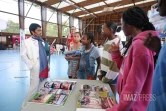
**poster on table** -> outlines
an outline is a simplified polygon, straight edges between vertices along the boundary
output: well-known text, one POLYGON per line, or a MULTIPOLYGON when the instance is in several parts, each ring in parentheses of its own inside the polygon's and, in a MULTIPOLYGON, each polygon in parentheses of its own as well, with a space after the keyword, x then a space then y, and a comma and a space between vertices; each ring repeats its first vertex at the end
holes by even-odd
POLYGON ((166 17, 162 17, 160 16, 158 11, 156 9, 152 8, 152 9, 148 11, 148 16, 150 20, 151 24, 152 22, 155 27, 156 31, 158 31, 160 36, 160 38, 165 38, 166 36, 166 17))

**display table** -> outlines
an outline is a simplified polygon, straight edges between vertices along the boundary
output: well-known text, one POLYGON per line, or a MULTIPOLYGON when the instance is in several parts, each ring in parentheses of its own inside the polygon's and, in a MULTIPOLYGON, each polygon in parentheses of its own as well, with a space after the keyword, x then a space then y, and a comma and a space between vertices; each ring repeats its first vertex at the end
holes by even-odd
POLYGON ((103 86, 107 87, 110 92, 111 90, 111 89, 109 85, 108 84, 104 84, 102 81, 96 80, 88 80, 72 79, 55 79, 52 81, 60 80, 75 81, 77 81, 77 83, 73 90, 68 98, 68 99, 64 106, 60 106, 52 105, 37 103, 31 103, 29 102, 23 110, 24 111, 76 111, 78 98, 79 94, 79 91, 81 87, 81 85, 87 84, 88 85, 96 85, 103 86))

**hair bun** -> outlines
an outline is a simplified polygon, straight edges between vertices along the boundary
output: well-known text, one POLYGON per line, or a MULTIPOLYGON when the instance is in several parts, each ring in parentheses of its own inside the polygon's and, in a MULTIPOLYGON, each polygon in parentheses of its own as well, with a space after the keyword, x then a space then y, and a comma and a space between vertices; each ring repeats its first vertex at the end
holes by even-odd
POLYGON ((148 29, 155 30, 155 29, 154 25, 150 22, 148 22, 150 21, 146 22, 142 28, 142 31, 144 31, 148 29))

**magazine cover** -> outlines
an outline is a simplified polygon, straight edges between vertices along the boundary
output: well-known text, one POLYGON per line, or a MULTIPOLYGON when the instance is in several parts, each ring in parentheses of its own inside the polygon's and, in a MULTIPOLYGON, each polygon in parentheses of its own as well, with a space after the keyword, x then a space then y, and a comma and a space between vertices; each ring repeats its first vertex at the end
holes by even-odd
POLYGON ((113 107, 116 103, 116 100, 114 98, 106 97, 105 98, 101 98, 102 105, 102 109, 105 109, 113 107))
POLYGON ((116 104, 114 98, 107 97, 105 98, 98 98, 86 96, 82 99, 80 100, 78 100, 77 108, 78 106, 77 111, 92 111, 90 110, 95 111, 105 111, 105 109, 110 108, 116 104))
POLYGON ((42 103, 48 104, 59 105, 64 105, 68 98, 68 97, 72 91, 75 85, 76 85, 76 81, 71 81, 73 82, 67 81, 50 81, 52 82, 47 82, 45 83, 43 89, 42 87, 36 95, 35 93, 35 96, 30 99, 29 102, 42 103))
POLYGON ((101 86, 89 85, 82 85, 81 88, 81 90, 85 90, 96 91, 101 91, 108 92, 108 90, 105 86, 101 86))
POLYGON ((55 89, 51 88, 48 93, 49 94, 57 94, 55 93, 59 90, 57 89, 55 89))
POLYGON ((84 90, 80 90, 80 95, 83 96, 97 97, 108 97, 109 96, 109 92, 97 91, 84 90))
POLYGON ((61 86, 61 89, 70 90, 72 90, 76 84, 76 82, 71 82, 65 81, 67 82, 63 82, 61 86))
POLYGON ((81 88, 78 100, 77 107, 77 111, 103 111, 108 108, 110 108, 116 104, 116 99, 115 99, 113 94, 111 93, 113 92, 109 92, 107 88, 103 86, 87 85, 82 85, 81 88))
POLYGON ((44 103, 46 103, 48 100, 52 95, 53 94, 46 94, 38 93, 29 101, 31 102, 44 103))
POLYGON ((70 90, 58 89, 56 93, 57 94, 62 94, 66 95, 70 94, 70 90))
MULTIPOLYGON (((106 100, 102 98, 100 94, 101 94, 101 93, 93 91, 87 90, 82 90, 81 89, 80 94, 78 101, 78 107, 81 108, 90 108, 101 109, 105 109, 101 106, 103 106, 103 103, 101 102, 106 102, 106 100)), ((107 96, 104 97, 107 98, 107 96)), ((105 93, 107 93, 106 91, 105 93)))
POLYGON ((44 85, 45 88, 53 88, 53 82, 46 82, 44 85))
POLYGON ((102 104, 100 98, 92 97, 88 96, 84 96, 84 97, 79 100, 78 99, 78 103, 77 107, 80 108, 91 108, 94 109, 92 108, 98 109, 102 109, 102 104))
POLYGON ((47 103, 50 104, 60 105, 64 105, 68 96, 69 95, 65 95, 61 94, 63 95, 59 94, 56 94, 52 95, 51 99, 49 99, 47 103))
MULTIPOLYGON (((62 81, 54 81, 52 85, 52 87, 55 89, 59 89, 72 90, 74 87, 76 83, 76 82, 62 81)), ((51 84, 49 84, 47 82, 46 86, 51 86, 51 84), (47 84, 48 84, 48 85, 47 85, 47 84)))
POLYGON ((39 92, 41 94, 48 94, 50 92, 51 88, 41 88, 39 92))
POLYGON ((56 81, 54 82, 53 83, 53 88, 56 89, 60 89, 62 84, 62 81, 56 81))

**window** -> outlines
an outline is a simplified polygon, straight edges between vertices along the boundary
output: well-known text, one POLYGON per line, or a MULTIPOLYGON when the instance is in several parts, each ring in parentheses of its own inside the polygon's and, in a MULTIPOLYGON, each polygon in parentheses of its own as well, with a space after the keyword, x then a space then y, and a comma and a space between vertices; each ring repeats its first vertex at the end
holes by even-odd
POLYGON ((56 23, 57 23, 57 12, 56 12, 53 10, 47 8, 47 22, 49 19, 49 22, 56 23))
POLYGON ((96 14, 101 13, 103 13, 103 11, 102 11, 93 12, 96 14))
POLYGON ((69 26, 69 16, 65 14, 62 14, 62 25, 69 26))
POLYGON ((16 33, 19 33, 19 17, 16 15, 9 14, 0 12, 0 18, 1 18, 7 22, 8 26, 6 30, 2 30, 2 32, 16 33))
POLYGON ((41 21, 33 19, 27 18, 25 20, 25 34, 30 34, 29 29, 30 24, 32 23, 36 23, 40 25, 41 27, 41 21))
POLYGON ((76 28, 76 32, 79 32, 79 30, 80 29, 76 28))
POLYGON ((54 37, 58 37, 58 25, 56 24, 51 23, 47 23, 46 36, 54 37))
POLYGON ((67 26, 62 26, 62 36, 63 36, 67 37, 70 33, 70 28, 67 26))
POLYGON ((72 0, 77 3, 82 2, 87 0, 72 0))
POLYGON ((83 10, 78 9, 74 10, 76 9, 68 11, 67 12, 71 14, 74 13, 81 11, 83 10))
POLYGON ((7 23, 8 25, 7 29, 6 30, 2 30, 2 32, 15 33, 19 33, 19 17, 17 16, 18 14, 18 0, 0 0, 0 10, 3 11, 11 13, 13 13, 13 16, 12 14, 8 14, 6 13, 0 12, 0 18, 4 19, 7 23), (17 15, 14 15, 15 14, 17 15))
POLYGON ((86 16, 90 16, 92 13, 88 14, 86 14, 78 16, 78 17, 82 17, 81 18, 86 16))
POLYGON ((121 1, 123 0, 109 0, 111 1, 108 0, 104 2, 108 3, 106 4, 109 4, 121 1))
POLYGON ((80 19, 79 23, 80 21, 79 28, 81 31, 83 27, 82 26, 82 21, 80 19))
POLYGON ((0 0, 0 10, 2 11, 9 12, 14 14, 18 14, 18 0, 0 0))
POLYGON ((69 6, 69 4, 65 2, 60 2, 62 3, 57 3, 53 5, 52 6, 59 9, 59 8, 63 8, 69 6), (60 4, 60 5, 59 6, 59 4, 60 4))
POLYGON ((79 26, 79 22, 77 18, 74 18, 74 25, 78 30, 79 26))
POLYGON ((25 1, 25 3, 24 3, 24 8, 26 9, 24 10, 24 16, 26 16, 27 13, 29 14, 27 15, 27 17, 31 17, 32 18, 38 19, 41 20, 41 6, 38 5, 34 3, 33 6, 31 7, 32 2, 25 1), (29 13, 28 13, 28 10, 30 9, 29 13), (32 8, 30 9, 30 7, 32 8))
POLYGON ((106 4, 103 2, 98 2, 100 3, 96 3, 91 5, 85 6, 86 9, 89 9, 97 7, 104 6, 106 4))

